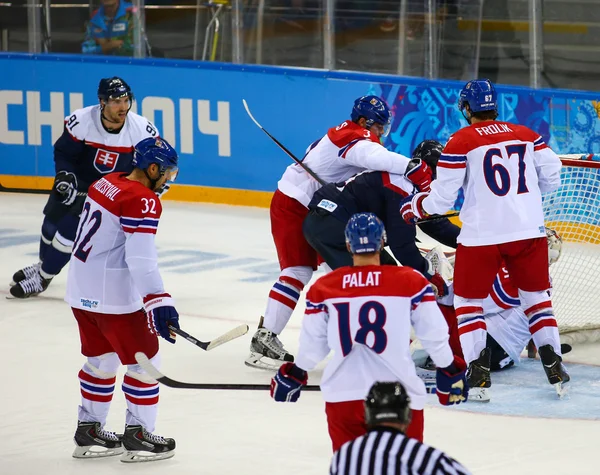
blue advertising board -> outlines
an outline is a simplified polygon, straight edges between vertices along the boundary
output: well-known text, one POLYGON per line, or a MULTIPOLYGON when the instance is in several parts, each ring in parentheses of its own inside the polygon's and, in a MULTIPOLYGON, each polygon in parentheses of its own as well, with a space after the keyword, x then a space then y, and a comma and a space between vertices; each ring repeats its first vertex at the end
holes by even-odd
MULTIPOLYGON (((290 161, 251 121, 243 108, 242 99, 246 100, 258 121, 300 158, 308 145, 348 117, 355 98, 367 94, 379 95, 387 101, 394 113, 392 131, 384 144, 392 150, 407 154, 424 138, 443 141, 466 123, 455 106, 462 83, 347 72, 186 61, 94 57, 70 55, 36 55, 1 53, 0 58, 0 157, 0 175, 49 177, 55 174, 51 147, 62 131, 64 117, 77 108, 97 103, 96 92, 99 78, 119 75, 131 85, 136 98, 134 109, 154 122, 163 136, 175 146, 181 158, 180 184, 268 192, 275 190, 277 181, 290 161)), ((523 124, 539 132, 554 149, 562 153, 600 153, 599 94, 569 91, 545 90, 499 86, 500 118, 523 124)))

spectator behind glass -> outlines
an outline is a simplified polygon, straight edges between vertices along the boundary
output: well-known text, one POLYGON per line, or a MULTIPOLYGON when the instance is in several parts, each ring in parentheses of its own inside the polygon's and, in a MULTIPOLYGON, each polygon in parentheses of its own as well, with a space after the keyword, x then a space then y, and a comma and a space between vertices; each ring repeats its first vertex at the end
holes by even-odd
POLYGON ((82 52, 85 54, 97 54, 127 56, 133 56, 134 38, 134 31, 138 26, 134 7, 131 3, 121 0, 101 0, 102 5, 93 15, 87 26, 85 40, 82 45, 82 52))

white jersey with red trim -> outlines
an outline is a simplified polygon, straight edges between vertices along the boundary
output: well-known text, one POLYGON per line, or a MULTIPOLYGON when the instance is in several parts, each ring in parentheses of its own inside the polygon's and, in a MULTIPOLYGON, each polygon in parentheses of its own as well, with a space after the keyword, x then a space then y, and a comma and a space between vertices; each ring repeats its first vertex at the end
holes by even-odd
POLYGON ((142 140, 149 137, 159 137, 159 133, 154 124, 145 118, 132 112, 128 113, 122 129, 115 131, 107 131, 102 124, 101 117, 102 112, 100 104, 77 110, 65 118, 65 125, 63 133, 54 146, 54 155, 56 172, 63 170, 74 173, 77 178, 79 191, 86 191, 91 184, 106 174, 114 172, 130 172, 133 168, 132 163, 134 146, 142 140))
POLYGON ((468 126, 455 133, 446 144, 437 166, 437 179, 431 184, 431 192, 422 202, 423 209, 430 214, 444 214, 453 207, 460 189, 464 188, 464 201, 460 213, 462 228, 457 241, 466 246, 475 246, 497 244, 532 238, 545 237, 544 220, 542 205, 542 193, 556 190, 560 185, 561 160, 544 142, 541 136, 524 126, 498 121, 489 121, 468 126))
POLYGON ((99 313, 120 314, 130 313, 142 309, 142 297, 151 294, 163 294, 164 290, 162 279, 158 270, 157 255, 154 240, 162 210, 160 200, 151 190, 138 182, 127 179, 126 173, 114 173, 101 178, 90 187, 82 212, 68 272, 66 300, 72 307, 99 313))
MULTIPOLYGON (((329 129, 326 135, 312 144, 308 149, 302 161, 320 178, 326 183, 334 183, 343 182, 363 170, 384 171, 404 175, 410 159, 400 154, 389 151, 381 145, 380 140, 368 130, 350 121, 346 121, 336 127, 329 129)), ((313 178, 298 164, 291 164, 286 170, 278 183, 278 189, 287 196, 295 199, 307 207, 314 193, 322 186, 313 178)))
POLYGON ((410 341, 411 325, 426 350, 438 367, 448 367, 453 361, 453 355, 448 343, 448 327, 436 302, 432 287, 422 274, 409 267, 381 266, 341 267, 323 276, 312 285, 307 294, 306 310, 302 326, 299 349, 295 363, 300 368, 310 371, 333 350, 333 356, 325 368, 320 385, 324 400, 328 402, 338 402, 364 399, 373 383, 377 381, 401 381, 411 398, 411 408, 423 409, 427 397, 423 381, 417 376, 410 352, 410 341))

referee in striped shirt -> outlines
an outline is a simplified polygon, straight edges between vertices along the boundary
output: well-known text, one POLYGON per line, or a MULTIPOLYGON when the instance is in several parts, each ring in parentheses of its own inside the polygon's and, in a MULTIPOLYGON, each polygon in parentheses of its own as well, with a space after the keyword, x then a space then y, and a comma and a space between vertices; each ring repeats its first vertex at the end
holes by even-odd
POLYGON ((330 475, 384 475, 407 474, 432 475, 462 475, 470 473, 465 467, 439 450, 428 446, 404 435, 411 418, 410 399, 403 386, 398 382, 376 382, 371 388, 365 402, 365 420, 369 430, 366 434, 346 443, 334 454, 330 469, 330 475))

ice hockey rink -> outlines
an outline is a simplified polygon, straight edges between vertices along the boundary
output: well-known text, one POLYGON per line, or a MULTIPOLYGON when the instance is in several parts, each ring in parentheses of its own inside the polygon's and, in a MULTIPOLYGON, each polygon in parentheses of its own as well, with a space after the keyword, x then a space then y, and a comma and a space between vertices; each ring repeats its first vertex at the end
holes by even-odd
MULTIPOLYGON (((36 261, 44 196, 0 193, 0 308, 0 356, 3 366, 0 399, 0 440, 2 444, 1 475, 156 474, 316 475, 328 473, 331 451, 321 394, 305 392, 296 404, 274 403, 266 391, 246 392, 172 389, 162 386, 157 434, 175 438, 177 447, 174 459, 144 464, 122 464, 116 457, 102 460, 76 460, 71 457, 80 394, 77 374, 84 360, 80 353, 77 327, 69 307, 63 300, 67 272, 61 273, 43 295, 23 301, 5 299, 12 272, 36 261)), ((272 374, 244 366, 251 336, 265 305, 267 294, 279 272, 266 209, 166 201, 157 236, 161 269, 166 288, 176 299, 181 327, 201 340, 208 340, 244 322, 251 326, 249 334, 207 353, 180 338, 176 344, 161 343, 163 372, 175 379, 195 382, 268 383, 272 374)), ((581 345, 565 357, 573 380, 569 400, 558 400, 538 361, 530 360, 502 374, 493 373, 492 403, 472 403, 444 409, 432 395, 425 412, 425 441, 444 450, 477 474, 598 474, 598 449, 600 434, 600 347, 581 345)), ((117 388, 106 428, 121 432, 124 423, 125 399, 117 388)), ((300 304, 281 339, 294 354, 296 349, 303 308, 300 304)), ((318 383, 321 372, 310 373, 309 383, 318 383)))

